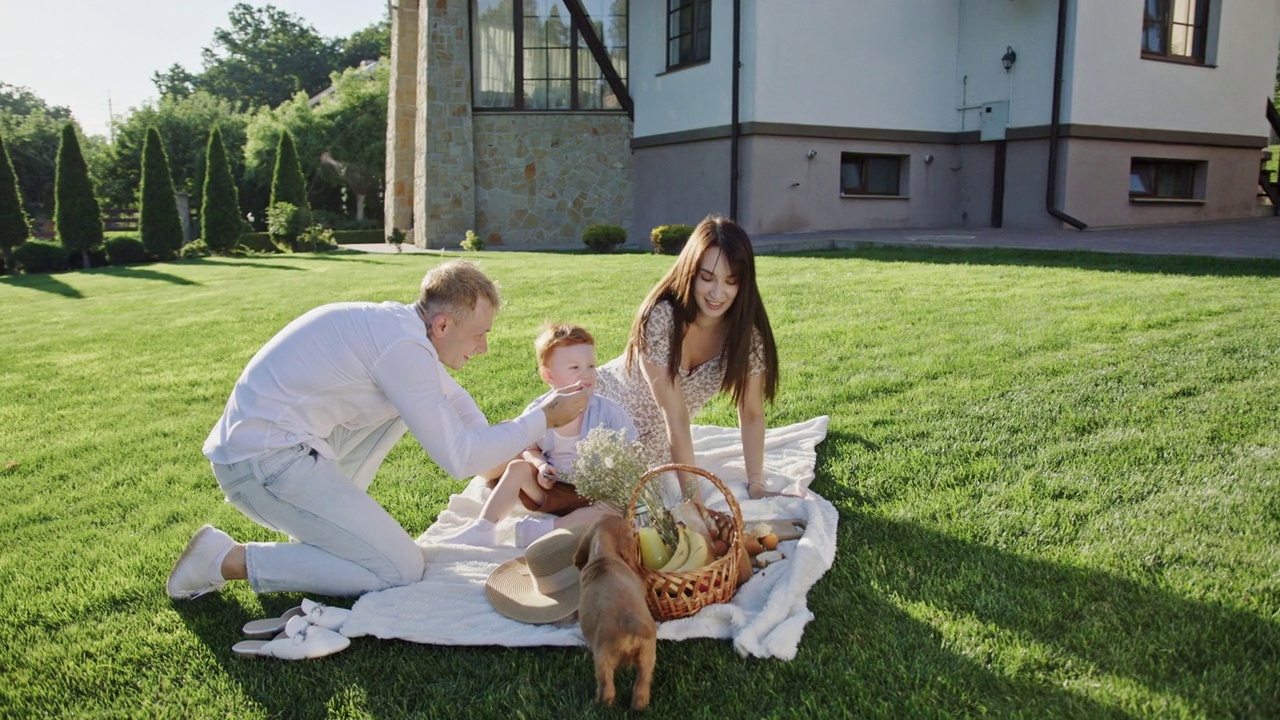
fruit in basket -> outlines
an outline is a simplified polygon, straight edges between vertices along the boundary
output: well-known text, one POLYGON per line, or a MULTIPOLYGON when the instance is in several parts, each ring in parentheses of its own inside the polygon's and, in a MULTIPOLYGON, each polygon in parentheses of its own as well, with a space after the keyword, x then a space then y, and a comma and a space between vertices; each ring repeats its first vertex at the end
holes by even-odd
POLYGON ((637 531, 643 565, 652 570, 659 570, 671 559, 673 552, 662 540, 657 530, 652 527, 644 527, 637 531))
POLYGON ((705 566, 711 558, 711 550, 707 541, 701 534, 686 530, 690 550, 689 555, 685 563, 679 567, 677 571, 691 571, 705 566))
POLYGON ((659 569, 663 572, 670 572, 679 569, 689 558, 690 549, 689 532, 684 528, 678 529, 678 538, 677 545, 667 563, 659 569))
POLYGON ((715 528, 708 526, 704 518, 705 509, 700 510, 700 506, 692 501, 686 501, 675 506, 670 509, 672 517, 691 532, 701 535, 709 544, 712 540, 712 534, 715 528))
POLYGON ((779 542, 779 539, 775 532, 771 532, 759 538, 759 541, 762 547, 767 551, 776 549, 779 542))

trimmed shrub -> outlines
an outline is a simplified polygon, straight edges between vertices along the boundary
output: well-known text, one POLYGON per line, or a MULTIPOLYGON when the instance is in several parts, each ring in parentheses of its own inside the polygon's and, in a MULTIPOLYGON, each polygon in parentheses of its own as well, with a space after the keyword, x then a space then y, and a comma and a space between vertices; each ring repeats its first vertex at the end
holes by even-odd
POLYGON ((252 232, 243 234, 239 239, 239 243, 241 247, 249 251, 269 254, 279 252, 268 232, 252 232))
POLYGON ((104 232, 100 209, 76 133, 74 123, 68 122, 64 126, 58 152, 55 182, 55 223, 57 234, 68 253, 79 253, 84 268, 90 268, 90 252, 100 248, 103 242, 104 232))
POLYGON ((210 133, 206 155, 206 169, 202 193, 201 222, 201 238, 211 253, 228 254, 234 249, 243 230, 243 221, 239 205, 238 195, 219 128, 215 127, 210 133))
POLYGON ((211 253, 206 243, 201 239, 196 239, 182 247, 179 253, 179 258, 184 259, 208 257, 211 253))
MULTIPOLYGON (((159 260, 169 260, 176 256, 184 240, 183 224, 178 212, 173 182, 166 154, 158 130, 151 126, 147 131, 143 147, 143 161, 141 171, 141 204, 139 212, 139 223, 140 241, 148 254, 159 260)), ((108 248, 108 258, 113 255, 108 248)))
MULTIPOLYGON (((283 130, 278 142, 272 180, 269 207, 281 203, 290 203, 305 214, 309 209, 306 184, 298 158, 294 141, 288 130, 283 130)), ((300 229, 308 223, 304 222, 300 229)))
POLYGON ((24 209, 20 190, 10 157, 3 141, 0 136, 0 272, 13 267, 11 256, 12 250, 26 241, 30 233, 29 220, 24 209))
POLYGON ((11 257, 15 274, 21 272, 29 274, 59 272, 67 269, 67 252, 61 244, 56 242, 32 239, 13 249, 11 257))
POLYGON ((275 247, 282 252, 298 252, 298 238, 306 226, 308 212, 288 202, 276 202, 267 207, 267 231, 275 247))
POLYGON ((391 232, 385 239, 387 243, 393 245, 398 253, 402 251, 402 245, 409 239, 407 234, 402 228, 393 228, 391 232))
POLYGON ((485 240, 479 236, 472 230, 467 230, 464 238, 460 244, 463 249, 469 251, 481 251, 485 246, 485 240))
POLYGON ((297 239, 298 251, 326 252, 338 249, 332 230, 320 225, 311 225, 304 229, 297 239))
POLYGON ((682 224, 656 226, 651 232, 650 237, 655 253, 671 255, 678 255, 694 230, 693 226, 682 224))
POLYGON ((333 230, 333 241, 340 245, 351 244, 369 244, 382 243, 387 240, 384 236, 384 231, 379 229, 371 229, 367 230, 333 230))
POLYGON ((104 247, 107 263, 111 265, 138 264, 148 262, 151 257, 141 239, 130 236, 117 236, 109 238, 104 241, 104 247))
POLYGON ((626 230, 620 226, 599 224, 588 226, 583 232, 582 239, 587 248, 597 253, 608 253, 626 241, 626 230))

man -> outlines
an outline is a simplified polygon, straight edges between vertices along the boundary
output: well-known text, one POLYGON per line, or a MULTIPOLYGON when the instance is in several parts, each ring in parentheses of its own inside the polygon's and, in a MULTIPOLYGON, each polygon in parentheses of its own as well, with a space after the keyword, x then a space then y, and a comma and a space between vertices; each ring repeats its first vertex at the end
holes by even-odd
POLYGON ((223 414, 202 449, 226 498, 253 521, 292 537, 296 542, 239 544, 223 532, 206 524, 190 541, 168 577, 167 592, 173 599, 192 599, 220 589, 227 580, 247 579, 255 593, 287 591, 349 596, 419 581, 424 570, 421 552, 407 532, 365 491, 386 455, 407 429, 440 467, 457 478, 496 470, 551 428, 570 422, 584 410, 589 393, 579 387, 564 389, 512 421, 490 426, 474 401, 444 369, 459 369, 472 357, 487 352, 487 336, 501 301, 495 286, 477 267, 464 261, 450 261, 428 271, 415 304, 339 302, 314 309, 288 324, 251 359, 234 387, 223 414))

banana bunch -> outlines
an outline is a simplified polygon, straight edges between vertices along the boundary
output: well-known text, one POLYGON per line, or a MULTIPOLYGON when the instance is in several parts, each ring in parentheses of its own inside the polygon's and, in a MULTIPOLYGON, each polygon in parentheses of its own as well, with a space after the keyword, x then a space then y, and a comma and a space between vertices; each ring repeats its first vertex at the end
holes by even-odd
POLYGON ((669 548, 661 539, 657 531, 649 527, 642 528, 637 532, 640 541, 642 562, 649 569, 664 572, 680 572, 698 569, 717 559, 727 548, 726 544, 714 538, 715 524, 705 507, 689 501, 670 509, 672 517, 677 520, 677 543, 674 549, 669 548))

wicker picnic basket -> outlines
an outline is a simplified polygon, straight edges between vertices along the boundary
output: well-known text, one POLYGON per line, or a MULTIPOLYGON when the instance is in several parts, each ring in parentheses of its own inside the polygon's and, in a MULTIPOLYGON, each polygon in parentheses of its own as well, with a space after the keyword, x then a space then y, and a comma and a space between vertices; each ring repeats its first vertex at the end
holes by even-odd
POLYGON ((692 616, 706 605, 730 601, 737 589, 740 557, 746 553, 742 550, 743 522, 740 506, 733 495, 714 474, 694 466, 671 463, 653 468, 644 474, 634 489, 627 515, 627 521, 634 527, 636 508, 642 489, 649 481, 665 472, 676 471, 698 474, 706 478, 726 497, 731 515, 708 509, 708 513, 718 526, 712 530, 714 536, 725 542, 729 548, 722 556, 700 568, 682 572, 661 572, 640 566, 640 578, 646 594, 646 601, 653 617, 660 621, 692 616))

